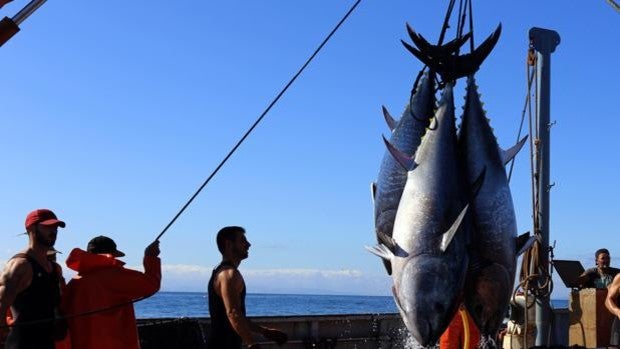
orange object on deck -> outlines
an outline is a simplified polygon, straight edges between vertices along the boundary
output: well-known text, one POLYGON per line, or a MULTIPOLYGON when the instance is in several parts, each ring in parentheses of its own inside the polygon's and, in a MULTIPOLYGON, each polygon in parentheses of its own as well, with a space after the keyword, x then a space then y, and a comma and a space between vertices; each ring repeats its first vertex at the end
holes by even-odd
POLYGON ((440 349, 472 349, 477 348, 480 340, 480 333, 472 318, 463 306, 460 306, 447 329, 444 332, 440 338, 440 349))

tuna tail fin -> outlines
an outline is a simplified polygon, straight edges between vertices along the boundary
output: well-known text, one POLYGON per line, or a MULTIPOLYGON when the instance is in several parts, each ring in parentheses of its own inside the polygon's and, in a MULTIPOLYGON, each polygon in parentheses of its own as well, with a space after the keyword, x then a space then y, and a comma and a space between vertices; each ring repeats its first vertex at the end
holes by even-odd
POLYGON ((448 56, 458 51, 471 37, 471 33, 466 33, 468 34, 462 36, 442 45, 433 45, 428 42, 423 36, 415 32, 415 30, 407 23, 406 25, 408 33, 413 42, 425 55, 435 57, 448 56))
POLYGON ((528 137, 527 135, 521 139, 517 144, 510 148, 506 150, 500 150, 501 155, 503 163, 505 165, 513 159, 523 147, 528 137))
POLYGON ((398 122, 393 118, 385 106, 382 106, 382 111, 386 122, 391 132, 393 132, 396 127, 398 122))
MULTIPOLYGON (((418 49, 401 40, 406 49, 423 63, 438 73, 442 77, 445 82, 452 81, 465 76, 472 74, 478 70, 480 66, 493 49, 497 43, 501 34, 501 24, 499 24, 496 30, 479 46, 473 52, 463 55, 449 55, 445 54, 444 50, 434 50, 432 49, 425 51, 425 45, 420 35, 416 34, 412 37, 414 44, 418 45, 418 49)), ((447 44, 457 46, 462 38, 447 44)))
POLYGON ((529 249, 530 249, 533 244, 536 240, 536 236, 530 236, 530 232, 529 231, 527 232, 522 234, 515 239, 516 240, 516 244, 517 256, 519 256, 529 249))
POLYGON ((468 209, 469 205, 468 203, 463 209, 451 226, 450 229, 443 234, 441 243, 440 248, 442 252, 445 252, 459 228, 468 209))
POLYGON ((375 246, 365 246, 366 249, 373 254, 383 259, 384 260, 390 261, 394 258, 394 254, 388 247, 383 244, 379 244, 375 246))
POLYGON ((413 157, 399 150, 394 146, 383 136, 384 142, 389 151, 394 158, 405 170, 410 171, 414 169, 417 165, 414 160, 413 157))

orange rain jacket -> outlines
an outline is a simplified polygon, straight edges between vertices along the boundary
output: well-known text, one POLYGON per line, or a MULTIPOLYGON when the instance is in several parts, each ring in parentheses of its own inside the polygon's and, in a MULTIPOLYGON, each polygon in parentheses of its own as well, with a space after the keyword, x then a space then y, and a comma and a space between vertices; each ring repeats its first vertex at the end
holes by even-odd
MULTIPOLYGON (((68 316, 106 308, 129 302, 138 298, 151 295, 159 290, 161 279, 161 263, 158 257, 145 256, 143 261, 145 273, 122 267, 125 263, 108 254, 92 254, 77 248, 70 253, 66 262, 67 266, 79 273, 68 283, 61 305, 62 312, 68 316)), ((131 303, 89 315, 68 318, 72 348, 105 349, 117 348, 130 349, 136 349, 140 348, 133 305, 131 303)))

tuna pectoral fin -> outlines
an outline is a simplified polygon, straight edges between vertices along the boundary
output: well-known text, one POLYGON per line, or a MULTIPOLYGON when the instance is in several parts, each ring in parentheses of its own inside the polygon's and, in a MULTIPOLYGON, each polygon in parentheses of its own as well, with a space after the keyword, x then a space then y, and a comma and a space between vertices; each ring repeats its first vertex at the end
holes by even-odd
POLYGON ((376 232, 379 243, 386 246, 390 251, 395 251, 396 245, 396 243, 392 237, 381 231, 376 232))
POLYGON ((501 150, 502 162, 503 160, 504 166, 505 165, 513 159, 522 148, 524 145, 526 141, 528 136, 524 136, 518 143, 512 147, 506 150, 501 150))
POLYGON ((442 235, 442 239, 440 247, 442 252, 445 252, 447 249, 454 236, 458 230, 468 209, 469 204, 464 207, 464 208, 458 216, 452 225, 449 230, 442 235))
POLYGON ((385 106, 382 106, 382 111, 386 122, 391 131, 393 132, 397 125, 397 121, 393 118, 385 106))
POLYGON ((390 261, 394 258, 394 254, 393 253, 388 247, 383 244, 378 244, 380 245, 372 246, 365 246, 365 247, 368 251, 385 260, 390 261))
POLYGON ((394 158, 405 170, 409 171, 413 170, 416 166, 412 156, 406 154, 399 150, 394 146, 383 136, 384 142, 389 151, 394 158))
POLYGON ((516 244, 517 256, 521 255, 522 254, 530 248, 536 240, 536 239, 535 235, 530 237, 530 233, 529 231, 521 235, 516 238, 516 244))

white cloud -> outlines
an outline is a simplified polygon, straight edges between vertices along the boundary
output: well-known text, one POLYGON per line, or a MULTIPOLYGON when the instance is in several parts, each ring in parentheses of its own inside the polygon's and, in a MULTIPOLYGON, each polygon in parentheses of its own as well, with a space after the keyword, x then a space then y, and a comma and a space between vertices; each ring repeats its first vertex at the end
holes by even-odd
MULTIPOLYGON (((370 295, 390 295, 390 278, 386 275, 368 275, 358 270, 345 269, 339 270, 299 269, 245 269, 241 268, 249 293, 291 293, 314 294, 347 294, 370 295)), ((207 284, 212 272, 212 268, 195 265, 162 265, 163 281, 162 290, 171 291, 187 291, 206 292, 207 284)))

